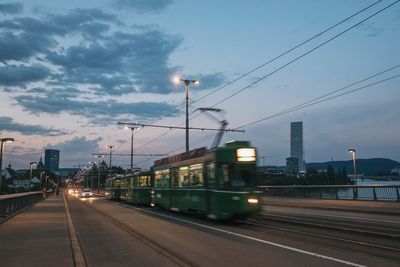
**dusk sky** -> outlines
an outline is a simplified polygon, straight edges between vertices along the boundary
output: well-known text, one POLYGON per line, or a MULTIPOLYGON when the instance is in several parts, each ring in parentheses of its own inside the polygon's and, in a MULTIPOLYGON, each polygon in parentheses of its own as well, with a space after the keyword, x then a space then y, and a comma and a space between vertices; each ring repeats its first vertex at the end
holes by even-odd
MULTIPOLYGON (((224 110, 224 115, 212 113, 220 120, 225 119, 229 122, 228 129, 245 129, 245 133, 225 133, 222 143, 232 140, 249 140, 267 165, 285 165, 285 158, 290 156, 290 122, 303 121, 305 156, 306 162, 322 162, 332 160, 351 160, 347 148, 355 148, 357 158, 383 157, 400 161, 400 4, 395 0, 304 0, 300 1, 238 0, 227 1, 161 0, 72 0, 66 1, 42 0, 13 2, 0 0, 0 138, 13 137, 16 142, 6 145, 3 166, 10 164, 16 169, 29 168, 29 162, 39 160, 46 148, 60 149, 60 168, 83 165, 96 160, 91 153, 108 153, 107 145, 117 146, 112 153, 129 154, 131 133, 118 126, 118 122, 181 126, 185 123, 185 84, 172 84, 172 78, 176 75, 186 79, 199 79, 200 85, 190 84, 190 126, 196 127, 219 128, 218 121, 200 113, 197 108, 218 108, 224 110), (288 113, 287 109, 293 109, 305 103, 311 104, 288 113), (360 11, 360 13, 338 25, 330 28, 360 11), (292 49, 296 48, 275 60, 273 59, 292 49), (297 47, 315 35, 315 38, 297 47)), ((167 154, 172 155, 185 151, 185 131, 146 127, 134 132, 134 153, 167 154)), ((194 131, 190 132, 191 148, 211 145, 216 132, 194 131)), ((134 166, 149 167, 157 157, 134 157, 134 166)), ((113 156, 113 163, 128 169, 130 156, 113 156)))

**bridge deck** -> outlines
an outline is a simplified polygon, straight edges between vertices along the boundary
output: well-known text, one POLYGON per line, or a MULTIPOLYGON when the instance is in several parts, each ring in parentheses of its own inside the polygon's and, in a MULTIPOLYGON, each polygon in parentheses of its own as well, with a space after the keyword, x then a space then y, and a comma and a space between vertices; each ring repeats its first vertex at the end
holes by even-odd
MULTIPOLYGON (((0 224, 0 257, 2 266, 74 266, 74 256, 72 253, 70 236, 66 212, 66 207, 63 194, 51 196, 43 201, 39 202, 30 208, 14 217, 0 224)), ((358 211, 374 213, 384 213, 396 215, 400 215, 400 203, 396 202, 392 202, 337 200, 301 199, 279 198, 265 197, 266 210, 269 202, 273 205, 293 205, 297 206, 330 209, 336 209, 358 211)))

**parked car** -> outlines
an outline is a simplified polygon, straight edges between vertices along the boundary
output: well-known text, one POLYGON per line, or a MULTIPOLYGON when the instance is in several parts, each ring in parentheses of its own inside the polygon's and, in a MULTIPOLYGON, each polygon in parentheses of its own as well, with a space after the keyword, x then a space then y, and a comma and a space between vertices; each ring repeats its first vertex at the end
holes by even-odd
POLYGON ((91 197, 93 195, 91 191, 92 190, 88 188, 84 188, 86 189, 83 189, 81 193, 81 197, 91 197))

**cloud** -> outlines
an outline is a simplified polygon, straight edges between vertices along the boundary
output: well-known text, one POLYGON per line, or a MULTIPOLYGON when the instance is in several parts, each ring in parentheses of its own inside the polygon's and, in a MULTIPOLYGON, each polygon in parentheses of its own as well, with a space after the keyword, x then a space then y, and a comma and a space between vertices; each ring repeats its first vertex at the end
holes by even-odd
POLYGON ((50 70, 44 66, 38 64, 34 64, 30 66, 23 65, 15 66, 8 66, 0 67, 0 85, 13 86, 17 86, 25 87, 27 83, 38 81, 44 79, 50 75, 50 70))
MULTIPOLYGON (((56 41, 52 38, 48 36, 42 35, 37 33, 25 32, 18 33, 6 32, 0 32, 0 61, 5 62, 5 61, 14 60, 19 61, 28 59, 38 54, 47 53, 50 49, 56 45, 56 41)), ((0 28, 2 28, 2 24, 0 22, 0 28)))
POLYGON ((382 28, 378 28, 376 25, 376 23, 371 21, 367 21, 360 25, 358 27, 360 31, 365 32, 365 36, 368 37, 374 37, 378 35, 384 31, 382 28))
POLYGON ((100 147, 99 144, 104 138, 99 137, 95 139, 91 140, 84 137, 76 137, 61 143, 53 144, 47 144, 44 149, 56 149, 60 150, 60 162, 65 166, 71 167, 74 166, 78 167, 80 165, 88 165, 88 158, 92 157, 92 153, 98 152, 100 147))
MULTIPOLYGON (((46 81, 48 85, 68 86, 86 85, 98 95, 120 96, 131 93, 146 93, 167 94, 180 90, 170 82, 171 77, 181 70, 181 66, 170 66, 169 59, 172 53, 176 51, 183 41, 181 36, 169 34, 152 25, 128 28, 124 32, 120 26, 117 31, 113 30, 119 22, 116 16, 97 9, 74 9, 64 14, 48 15, 41 18, 17 17, 10 20, 0 21, 0 61, 7 65, 11 61, 23 62, 27 64, 35 60, 47 65, 50 69, 38 68, 39 65, 33 65, 28 74, 28 67, 17 66, 3 67, 1 84, 19 86, 26 88, 28 82, 43 80, 50 75, 50 79, 46 81), (59 43, 65 38, 71 41, 64 47, 64 43, 59 43)), ((128 5, 139 10, 155 10, 166 7, 172 1, 120 1, 120 5, 128 5)), ((220 73, 204 75, 198 75, 196 79, 201 79, 202 83, 201 89, 213 88, 221 84, 225 77, 220 73)))
POLYGON ((0 13, 7 14, 18 14, 23 12, 23 4, 21 3, 10 3, 6 4, 0 4, 0 13))
POLYGON ((174 90, 169 78, 177 71, 178 67, 169 67, 168 60, 169 56, 179 46, 182 41, 181 37, 170 35, 158 30, 151 30, 138 33, 115 32, 109 37, 105 37, 101 40, 95 40, 70 47, 63 52, 52 52, 48 54, 46 59, 53 64, 62 67, 65 73, 62 77, 60 75, 60 82, 69 83, 82 83, 94 85, 99 94, 120 95, 134 92, 157 93, 165 94, 170 93, 174 90))
POLYGON ((79 95, 79 90, 74 91, 64 90, 54 90, 50 92, 47 92, 45 96, 22 95, 15 98, 18 104, 25 110, 34 114, 46 113, 51 114, 55 114, 68 113, 72 115, 78 115, 89 118, 93 124, 107 124, 114 123, 117 119, 128 116, 143 119, 156 118, 163 114, 169 113, 175 110, 176 106, 164 102, 160 103, 152 102, 126 103, 118 102, 114 100, 94 102, 71 100, 70 96, 79 95))
POLYGON ((0 119, 1 130, 4 131, 12 131, 19 132, 25 135, 30 135, 51 136, 56 136, 68 134, 68 132, 64 130, 46 128, 39 125, 30 125, 17 123, 13 122, 13 119, 9 117, 5 117, 3 115, 0 119))
POLYGON ((115 2, 118 8, 120 9, 129 8, 139 13, 152 12, 159 12, 163 10, 172 3, 173 3, 173 0, 154 0, 150 1, 146 0, 116 0, 115 2))
POLYGON ((52 145, 53 144, 48 144, 44 147, 49 148, 53 148, 61 150, 64 153, 74 153, 80 151, 90 151, 90 153, 95 152, 99 149, 98 143, 104 139, 100 137, 99 137, 93 140, 89 140, 82 136, 83 137, 76 137, 71 140, 67 140, 67 141, 52 145))

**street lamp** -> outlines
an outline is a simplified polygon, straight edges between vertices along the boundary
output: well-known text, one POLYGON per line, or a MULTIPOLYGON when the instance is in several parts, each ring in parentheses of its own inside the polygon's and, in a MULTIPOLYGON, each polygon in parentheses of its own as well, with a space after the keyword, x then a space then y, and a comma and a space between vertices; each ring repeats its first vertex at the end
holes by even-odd
POLYGON ((40 187, 42 191, 43 188, 43 180, 42 182, 43 178, 43 174, 46 172, 44 171, 43 170, 40 174, 40 180, 41 186, 40 187))
POLYGON ((2 164, 4 148, 4 143, 9 143, 14 142, 14 138, 0 138, 0 169, 0 194, 1 196, 2 180, 2 164))
POLYGON ((176 78, 178 77, 174 78, 175 83, 180 82, 184 82, 186 86, 186 95, 185 99, 186 109, 186 152, 189 151, 189 113, 188 109, 189 95, 189 84, 192 83, 198 84, 201 82, 198 80, 190 80, 178 78, 176 78))
MULTIPOLYGON (((91 183, 90 188, 93 189, 93 167, 95 163, 96 162, 89 162, 89 163, 91 166, 91 183)), ((87 187, 90 187, 88 185, 88 181, 87 183, 87 187)))
POLYGON ((104 157, 103 155, 96 155, 96 156, 98 159, 98 175, 97 188, 97 192, 99 195, 100 191, 99 193, 100 185, 100 159, 104 157))
POLYGON ((30 162, 30 170, 29 179, 31 183, 32 175, 32 171, 33 173, 32 166, 38 164, 35 162, 30 162))
POLYGON ((111 178, 111 171, 112 155, 112 149, 117 147, 115 146, 109 145, 106 147, 110 149, 109 158, 109 175, 111 178))
POLYGON ((353 171, 356 182, 356 185, 358 185, 358 180, 356 170, 356 158, 355 154, 356 150, 354 149, 348 149, 348 152, 352 154, 353 166, 353 171))
POLYGON ((133 133, 136 128, 137 130, 137 127, 130 127, 126 126, 125 129, 131 129, 131 155, 130 153, 131 159, 130 165, 131 167, 131 171, 133 168, 133 133))

